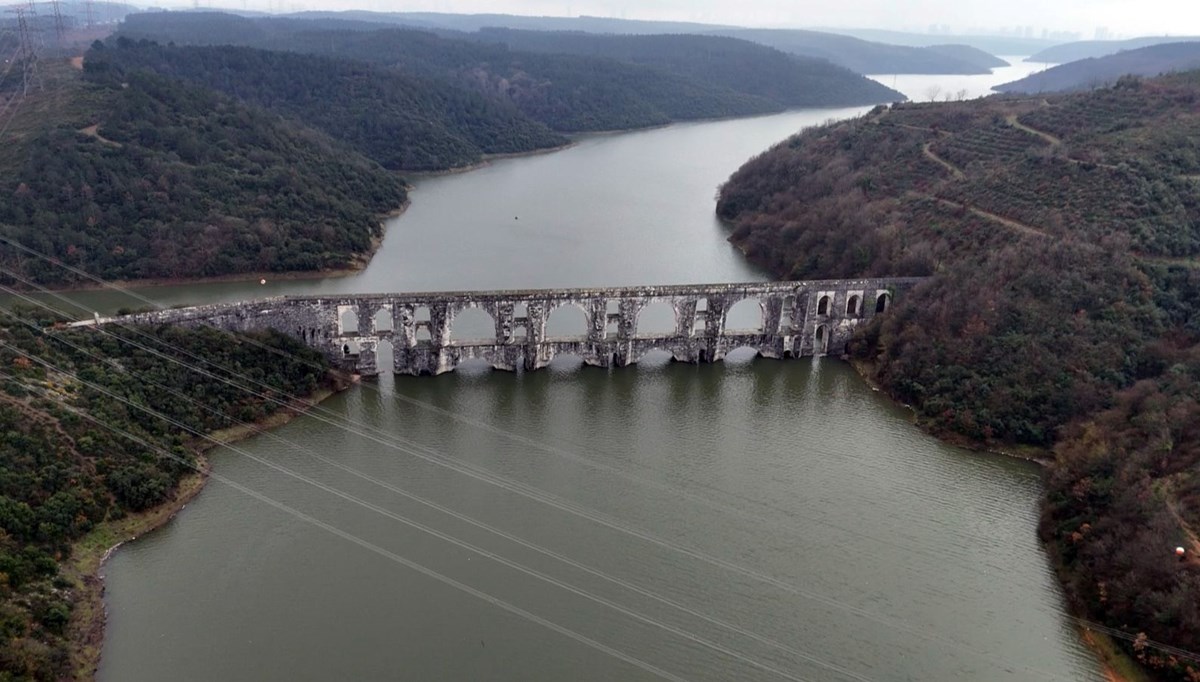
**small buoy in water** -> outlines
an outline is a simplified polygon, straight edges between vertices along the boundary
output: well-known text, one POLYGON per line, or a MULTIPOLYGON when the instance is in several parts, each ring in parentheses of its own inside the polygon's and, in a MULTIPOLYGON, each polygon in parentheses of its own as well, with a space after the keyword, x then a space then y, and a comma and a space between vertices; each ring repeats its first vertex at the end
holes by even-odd
POLYGON ((260 285, 265 285, 267 281, 265 278, 261 278, 263 279, 260 279, 260 285))
POLYGON ((519 217, 518 216, 514 216, 514 220, 519 220, 519 217))
POLYGON ((1175 552, 1177 556, 1181 557, 1185 555, 1186 551, 1184 547, 1180 546, 1181 547, 1176 547, 1175 552))

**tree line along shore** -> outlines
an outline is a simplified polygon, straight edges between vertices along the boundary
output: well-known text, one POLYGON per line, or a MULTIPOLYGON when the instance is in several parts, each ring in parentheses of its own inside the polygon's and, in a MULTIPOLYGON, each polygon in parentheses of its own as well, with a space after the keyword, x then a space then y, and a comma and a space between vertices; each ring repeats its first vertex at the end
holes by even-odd
POLYGON ((749 257, 782 278, 929 275, 923 287, 862 333, 844 352, 873 362, 873 380, 897 400, 913 406, 921 423, 934 433, 991 448, 1037 448, 1050 452, 1040 530, 1075 612, 1138 640, 1120 644, 1158 679, 1194 680, 1200 665, 1146 644, 1155 641, 1196 652, 1200 646, 1200 408, 1200 209, 1200 71, 1146 80, 1127 77, 1108 89, 1033 98, 998 96, 969 102, 880 106, 864 117, 803 131, 748 162, 721 188, 717 212, 732 224, 731 240, 749 257))

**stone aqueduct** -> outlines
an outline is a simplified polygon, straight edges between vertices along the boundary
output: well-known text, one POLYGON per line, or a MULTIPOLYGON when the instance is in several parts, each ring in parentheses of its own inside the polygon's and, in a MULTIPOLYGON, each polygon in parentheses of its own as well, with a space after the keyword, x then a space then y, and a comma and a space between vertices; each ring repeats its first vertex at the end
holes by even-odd
POLYGON ((207 325, 231 331, 252 331, 271 328, 292 336, 322 352, 348 370, 370 377, 379 373, 378 353, 381 340, 391 342, 394 373, 415 375, 444 373, 469 359, 482 359, 499 370, 536 369, 547 366, 556 355, 576 355, 589 365, 604 367, 631 365, 653 350, 668 351, 677 362, 717 362, 735 348, 750 347, 765 357, 782 359, 841 352, 856 327, 888 308, 893 298, 920 282, 920 278, 772 282, 575 289, 412 293, 307 297, 287 296, 252 301, 165 310, 77 323, 81 325, 113 323, 207 325), (554 337, 546 331, 549 316, 564 305, 582 308, 588 325, 584 334, 554 337), (452 332, 454 320, 472 307, 487 312, 495 326, 488 338, 456 338, 452 332), (639 333, 640 312, 655 303, 666 303, 674 312, 674 330, 662 333, 639 333), (757 329, 729 329, 728 314, 735 304, 748 299, 757 299, 761 315, 757 329))

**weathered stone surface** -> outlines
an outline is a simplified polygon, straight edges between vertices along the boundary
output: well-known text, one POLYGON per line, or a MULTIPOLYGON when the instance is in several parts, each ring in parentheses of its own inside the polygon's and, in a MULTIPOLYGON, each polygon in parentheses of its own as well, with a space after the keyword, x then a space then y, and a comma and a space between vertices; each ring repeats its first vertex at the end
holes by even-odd
MULTIPOLYGON (((888 308, 892 299, 915 286, 921 278, 869 279, 571 289, 410 293, 314 297, 286 296, 253 301, 172 309, 112 318, 99 318, 99 323, 207 325, 231 331, 274 329, 303 341, 346 369, 368 376, 378 374, 378 345, 384 339, 392 345, 394 373, 417 375, 444 373, 467 359, 483 359, 499 370, 541 369, 557 355, 572 354, 595 366, 624 366, 635 363, 652 350, 666 350, 681 362, 716 362, 737 347, 751 347, 764 357, 783 358, 841 353, 856 327, 888 308), (454 318, 472 306, 488 313, 494 323, 494 337, 485 339, 455 339, 451 333, 454 318), (555 338, 546 334, 546 323, 555 309, 570 305, 581 307, 588 320, 587 334, 555 338), (638 334, 638 315, 646 306, 661 302, 671 306, 676 317, 673 334, 638 334), (727 315, 736 303, 755 298, 762 309, 760 330, 726 330, 727 315), (380 323, 380 311, 390 313, 392 324, 380 323), (609 313, 610 302, 617 302, 616 313, 609 313)), ((76 324, 83 326, 97 323, 90 319, 76 324)))

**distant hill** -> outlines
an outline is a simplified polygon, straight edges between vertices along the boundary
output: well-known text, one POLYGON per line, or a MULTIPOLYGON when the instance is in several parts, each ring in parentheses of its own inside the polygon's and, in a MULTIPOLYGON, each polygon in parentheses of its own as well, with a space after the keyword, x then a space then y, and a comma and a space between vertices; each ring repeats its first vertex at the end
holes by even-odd
POLYGON ((1009 66, 1010 63, 994 55, 965 44, 936 44, 925 47, 925 49, 968 62, 986 70, 1009 66))
POLYGON ((516 50, 544 53, 572 54, 606 58, 652 67, 772 100, 788 107, 849 105, 903 99, 894 92, 864 77, 820 59, 795 57, 752 42, 717 36, 682 35, 604 35, 575 32, 525 31, 506 29, 485 29, 473 35, 480 40, 505 44, 516 50))
POLYGON ((1012 56, 1027 56, 1063 43, 1048 39, 1007 36, 917 33, 879 29, 863 29, 828 27, 817 26, 815 30, 851 36, 875 42, 916 47, 927 47, 942 44, 958 44, 970 46, 993 55, 1012 56))
POLYGON ((821 58, 863 74, 987 74, 991 68, 979 65, 982 56, 992 56, 966 47, 961 49, 973 51, 973 57, 966 59, 927 47, 910 47, 871 42, 848 36, 815 31, 784 29, 725 29, 714 33, 749 40, 796 55, 821 58))
MULTIPOLYGON (((881 388, 915 409, 921 424, 944 436, 1008 450, 1035 445, 1048 461, 1039 528, 1075 612, 1127 634, 1190 650, 1200 650, 1200 561, 1192 555, 1200 525, 1200 311, 1200 104, 1200 70, 1149 80, 1123 79, 1114 87, 1073 94, 882 106, 865 116, 804 131, 748 161, 720 190, 717 213, 732 224, 731 242, 776 276, 795 280, 920 274, 930 277, 845 347, 830 350, 864 359, 881 388), (1184 561, 1172 555, 1175 546, 1189 547, 1184 561)), ((1183 681, 1200 672, 1194 662, 1160 655, 1140 656, 1141 647, 1122 643, 1131 657, 1158 670, 1153 679, 1183 681)))
POLYGON ((1167 43, 1187 42, 1200 40, 1200 36, 1151 36, 1124 40, 1098 41, 1099 40, 1073 42, 1055 46, 1042 50, 1028 57, 1025 61, 1061 64, 1091 58, 1096 58, 1118 53, 1118 52, 1167 43))
POLYGON ((902 73, 959 74, 987 73, 988 69, 978 66, 979 55, 969 59, 916 47, 891 45, 853 38, 833 32, 780 29, 754 29, 699 23, 642 21, 592 17, 537 17, 497 14, 462 15, 434 13, 381 13, 354 11, 350 12, 307 12, 290 16, 322 19, 341 18, 363 21, 383 21, 415 27, 447 29, 470 32, 488 28, 503 28, 546 31, 574 31, 610 34, 689 34, 718 35, 748 40, 796 55, 821 58, 861 74, 902 73))
POLYGON ((509 28, 521 30, 569 31, 603 34, 638 35, 663 34, 700 34, 736 26, 691 22, 631 20, 583 15, 575 17, 530 16, 494 13, 462 14, 431 12, 375 12, 363 10, 341 11, 310 11, 295 13, 286 16, 304 19, 346 19, 358 21, 384 22, 430 29, 446 29, 473 33, 485 28, 509 28))
POLYGON ((90 73, 122 81, 128 72, 145 69, 214 89, 306 124, 348 144, 363 155, 392 170, 444 170, 478 163, 485 154, 519 153, 565 145, 568 140, 520 113, 511 105, 445 83, 408 76, 396 70, 327 57, 235 47, 177 47, 120 38, 109 49, 93 50, 86 56, 90 73))
POLYGON ((995 91, 1011 93, 1032 93, 1080 90, 1112 85, 1121 77, 1127 75, 1154 76, 1169 72, 1200 68, 1200 42, 1182 42, 1161 44, 1125 51, 1099 58, 1090 58, 1059 65, 1016 81, 993 87, 995 91))
MULTIPOLYGON (((0 233, 106 279, 187 278, 269 271, 313 271, 351 268, 372 251, 381 233, 381 217, 406 203, 403 182, 393 174, 324 135, 237 102, 225 96, 143 71, 128 73, 120 83, 107 78, 111 73, 82 74, 61 62, 44 61, 41 69, 48 88, 31 93, 18 105, 0 145, 0 233)), ((44 284, 70 284, 72 275, 63 269, 0 248, 4 265, 44 284)))
MULTIPOLYGON (((516 51, 502 44, 446 38, 426 31, 392 28, 377 30, 346 30, 341 21, 281 19, 249 19, 217 13, 157 13, 130 16, 120 34, 182 44, 226 43, 347 58, 398 69, 414 76, 466 89, 509 103, 527 116, 562 132, 626 129, 664 124, 672 121, 759 114, 779 111, 793 105, 738 89, 714 76, 722 70, 687 75, 655 66, 627 63, 604 57, 516 51)), ((809 105, 847 106, 897 100, 903 95, 867 82, 856 74, 821 69, 829 76, 809 105)), ((773 53, 766 53, 770 61, 756 62, 784 81, 805 69, 802 64, 788 64, 789 74, 773 53)))

